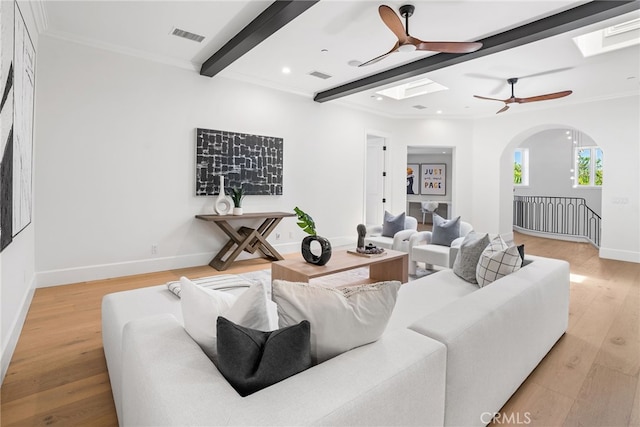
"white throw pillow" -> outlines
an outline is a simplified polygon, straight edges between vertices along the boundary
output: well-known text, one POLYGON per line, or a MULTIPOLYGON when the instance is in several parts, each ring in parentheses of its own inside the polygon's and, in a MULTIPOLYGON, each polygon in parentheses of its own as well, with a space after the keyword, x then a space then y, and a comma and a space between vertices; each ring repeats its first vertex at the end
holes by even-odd
POLYGON ((476 270, 476 279, 480 287, 484 287, 496 280, 520 269, 522 261, 518 250, 516 246, 508 246, 504 241, 501 236, 497 236, 490 243, 482 253, 479 260, 476 270))
POLYGON ((358 286, 351 286, 337 289, 306 283, 289 282, 275 279, 272 284, 272 297, 277 306, 280 328, 297 324, 303 320, 309 320, 311 327, 311 355, 314 363, 320 363, 351 349, 377 340, 385 329, 396 302, 397 294, 401 284, 398 280, 358 286))
POLYGON ((180 277, 181 289, 181 306, 185 330, 200 346, 210 359, 215 362, 217 355, 216 324, 218 316, 223 316, 234 323, 248 328, 266 331, 270 330, 267 309, 267 295, 266 290, 262 283, 256 283, 250 286, 247 290, 237 297, 226 292, 204 288, 184 277, 180 277))

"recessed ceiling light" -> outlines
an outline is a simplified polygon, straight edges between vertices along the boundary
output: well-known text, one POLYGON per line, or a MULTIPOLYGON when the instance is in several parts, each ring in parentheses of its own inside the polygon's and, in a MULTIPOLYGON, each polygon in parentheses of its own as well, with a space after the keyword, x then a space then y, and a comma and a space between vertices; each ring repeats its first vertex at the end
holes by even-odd
POLYGON ((355 60, 351 60, 346 63, 350 66, 355 67, 357 67, 361 65, 362 63, 361 61, 355 60))
POLYGON ((321 49, 321 53, 328 53, 328 49, 321 49))
POLYGON ((438 114, 442 114, 443 111, 441 110, 437 110, 436 113, 438 114))
POLYGON ((568 135, 570 135, 571 131, 567 130, 565 133, 568 135))
POLYGON ((290 74, 291 73, 291 69, 288 67, 283 67, 282 69, 282 73, 286 74, 290 74))
POLYGON ((383 99, 383 97, 381 96, 377 96, 376 99, 378 101, 382 101, 383 99))

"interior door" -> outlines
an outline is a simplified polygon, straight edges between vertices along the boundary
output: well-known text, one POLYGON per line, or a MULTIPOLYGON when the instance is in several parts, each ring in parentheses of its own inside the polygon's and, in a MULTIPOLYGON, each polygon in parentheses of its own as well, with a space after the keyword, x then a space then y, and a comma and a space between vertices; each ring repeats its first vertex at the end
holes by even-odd
POLYGON ((378 224, 382 224, 385 205, 385 155, 386 151, 385 146, 385 138, 368 135, 367 138, 365 186, 366 186, 365 221, 367 225, 378 224))

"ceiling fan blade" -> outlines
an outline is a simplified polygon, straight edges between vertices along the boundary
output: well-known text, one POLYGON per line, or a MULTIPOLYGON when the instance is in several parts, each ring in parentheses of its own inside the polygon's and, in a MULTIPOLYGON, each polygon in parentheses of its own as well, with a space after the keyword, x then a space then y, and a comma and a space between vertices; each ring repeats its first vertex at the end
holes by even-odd
POLYGON ((478 50, 482 47, 482 43, 476 42, 424 42, 424 41, 416 45, 417 50, 438 52, 449 53, 467 53, 474 52, 478 50))
POLYGON ((498 99, 494 98, 486 97, 475 95, 473 96, 479 99, 488 100, 490 100, 502 102, 506 102, 506 100, 498 99))
POLYGON ((510 108, 508 107, 510 106, 506 105, 495 114, 498 114, 506 111, 510 108))
POLYGON ((361 67, 370 65, 375 63, 383 59, 387 56, 396 51, 399 47, 399 42, 396 42, 394 46, 391 50, 384 54, 374 58, 359 65, 358 67, 361 67))
POLYGON ((523 103, 539 101, 547 100, 556 99, 568 96, 568 95, 572 94, 572 90, 567 90, 569 91, 565 91, 537 96, 524 98, 517 98, 516 103, 523 103))
POLYGON ((390 7, 382 4, 379 8, 379 13, 382 20, 385 24, 396 36, 400 41, 404 41, 407 37, 405 29, 399 17, 390 7))

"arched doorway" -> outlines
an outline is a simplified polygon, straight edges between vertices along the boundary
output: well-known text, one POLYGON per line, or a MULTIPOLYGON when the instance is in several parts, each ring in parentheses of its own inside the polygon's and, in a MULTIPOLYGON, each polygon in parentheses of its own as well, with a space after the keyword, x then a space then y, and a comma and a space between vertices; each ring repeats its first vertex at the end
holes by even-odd
POLYGON ((509 174, 513 188, 513 228, 517 231, 565 240, 588 241, 599 248, 601 236, 602 189, 604 164, 603 159, 603 151, 590 136, 578 130, 565 126, 549 125, 536 128, 533 132, 527 132, 514 139, 502 156, 510 156, 512 168, 509 174))

